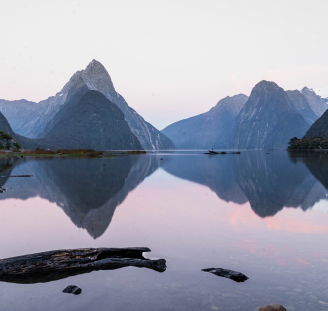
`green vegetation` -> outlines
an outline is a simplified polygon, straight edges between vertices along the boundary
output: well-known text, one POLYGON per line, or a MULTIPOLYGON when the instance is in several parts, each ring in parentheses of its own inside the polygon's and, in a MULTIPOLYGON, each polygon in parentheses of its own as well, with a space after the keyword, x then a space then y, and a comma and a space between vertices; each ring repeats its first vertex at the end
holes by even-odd
POLYGON ((0 149, 11 149, 13 145, 18 150, 22 148, 18 142, 10 135, 9 134, 4 132, 5 131, 0 131, 0 149))
POLYGON ((299 139, 296 137, 290 139, 288 149, 328 149, 328 109, 322 116, 314 122, 303 138, 299 139))
POLYGON ((328 149, 328 136, 324 135, 320 137, 319 136, 313 137, 308 137, 304 136, 303 138, 299 139, 296 137, 290 139, 288 149, 328 149))

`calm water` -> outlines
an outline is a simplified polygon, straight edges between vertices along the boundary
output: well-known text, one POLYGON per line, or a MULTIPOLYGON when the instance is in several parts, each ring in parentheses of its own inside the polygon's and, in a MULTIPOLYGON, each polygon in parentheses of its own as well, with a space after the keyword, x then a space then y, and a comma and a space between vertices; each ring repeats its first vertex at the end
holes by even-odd
POLYGON ((47 283, 21 284, 0 282, 0 310, 196 310, 252 310, 259 306, 275 302, 283 305, 289 310, 328 310, 328 154, 289 154, 285 151, 244 152, 240 155, 205 156, 199 152, 182 152, 176 151, 106 159, 32 159, 2 160, 2 176, 28 174, 35 175, 30 178, 0 178, 0 186, 7 187, 7 192, 0 194, 0 258, 4 258, 51 250, 70 248, 146 246, 153 251, 145 257, 167 259, 167 270, 162 273, 144 268, 129 267, 111 271, 97 271, 47 283), (248 276, 250 280, 240 283, 200 271, 212 267, 236 270, 248 276), (69 283, 82 287, 82 293, 78 296, 61 293, 69 283))

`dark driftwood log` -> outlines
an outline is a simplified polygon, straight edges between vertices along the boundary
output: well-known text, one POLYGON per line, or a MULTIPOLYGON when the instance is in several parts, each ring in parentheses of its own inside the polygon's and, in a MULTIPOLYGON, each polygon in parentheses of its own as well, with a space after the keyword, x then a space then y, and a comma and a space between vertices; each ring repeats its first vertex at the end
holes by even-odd
POLYGON ((107 248, 60 250, 39 253, 9 258, 0 260, 0 281, 27 284, 32 283, 47 282, 62 279, 71 276, 90 272, 96 270, 112 270, 128 266, 143 267, 151 269, 163 273, 166 269, 166 262, 164 259, 152 260, 147 259, 142 256, 142 252, 150 252, 149 248, 141 247, 139 248, 107 248))
POLYGON ((202 271, 209 272, 216 275, 234 280, 236 282, 243 282, 247 280, 249 278, 243 274, 239 272, 227 269, 217 268, 209 268, 207 269, 202 269, 202 271))
POLYGON ((8 176, 0 176, 3 177, 33 177, 33 175, 10 175, 8 176))

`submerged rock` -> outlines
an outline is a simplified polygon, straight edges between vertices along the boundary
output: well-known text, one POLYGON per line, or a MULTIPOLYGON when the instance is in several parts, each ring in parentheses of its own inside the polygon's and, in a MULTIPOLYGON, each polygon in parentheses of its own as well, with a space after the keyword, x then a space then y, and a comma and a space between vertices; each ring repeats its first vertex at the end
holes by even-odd
POLYGON ((75 285, 69 285, 61 292, 66 293, 72 294, 76 295, 79 295, 82 291, 82 289, 75 285))
POLYGON ((2 187, 0 187, 0 193, 2 193, 6 191, 6 188, 2 187))
POLYGON ((216 275, 234 280, 236 282, 243 282, 247 280, 249 278, 243 274, 239 272, 227 269, 217 268, 209 268, 207 269, 202 269, 202 271, 209 272, 216 275))
POLYGON ((256 311, 287 311, 284 307, 278 304, 274 303, 269 305, 268 305, 257 308, 256 311))

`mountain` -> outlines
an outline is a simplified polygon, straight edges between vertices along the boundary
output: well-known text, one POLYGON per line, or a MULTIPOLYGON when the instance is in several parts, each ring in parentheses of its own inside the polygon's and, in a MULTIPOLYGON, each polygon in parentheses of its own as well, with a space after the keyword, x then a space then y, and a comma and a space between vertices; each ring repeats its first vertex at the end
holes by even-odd
POLYGON ((44 147, 43 145, 39 145, 39 144, 32 140, 17 134, 13 131, 8 121, 2 113, 0 111, 0 131, 4 131, 6 133, 10 135, 16 140, 17 140, 20 145, 24 148, 30 148, 30 149, 38 147, 44 147))
POLYGON ((306 87, 304 87, 301 91, 310 105, 312 109, 318 117, 321 117, 322 115, 327 109, 328 108, 327 101, 316 94, 313 90, 306 87))
POLYGON ((247 100, 247 96, 243 94, 239 94, 231 97, 229 96, 220 100, 215 107, 211 108, 208 112, 183 120, 173 123, 161 131, 172 140, 178 149, 198 149, 219 148, 229 148, 233 139, 232 134, 232 129, 234 121, 247 100))
POLYGON ((38 103, 29 102, 24 100, 16 101, 12 101, 0 100, 0 109, 7 118, 15 131, 20 134, 32 138, 43 138, 48 134, 53 125, 51 121, 68 98, 69 91, 81 77, 89 90, 94 90, 102 93, 113 103, 121 109, 131 130, 137 137, 144 149, 175 149, 174 145, 171 140, 146 121, 133 109, 129 106, 121 95, 117 93, 108 72, 100 62, 93 60, 86 68, 85 70, 77 71, 64 86, 62 90, 55 95, 38 103))
POLYGON ((326 110, 320 118, 314 122, 308 131, 306 132, 305 137, 320 137, 328 134, 328 110, 326 110))
POLYGON ((0 98, 0 111, 4 114, 17 134, 25 135, 33 128, 34 124, 32 120, 36 118, 36 113, 38 113, 39 106, 34 102, 28 101, 24 99, 20 100, 8 101, 0 98))
POLYGON ((54 119, 56 121, 48 134, 43 138, 34 141, 53 146, 55 148, 80 149, 85 149, 89 148, 101 150, 118 150, 131 149, 129 150, 143 149, 137 137, 131 131, 127 123, 121 110, 100 92, 96 91, 90 91, 81 79, 77 84, 76 91, 61 108, 60 111, 63 110, 62 117, 57 120, 56 115, 54 119))
POLYGON ((235 147, 239 149, 243 149, 247 148, 251 149, 286 148, 291 137, 298 136, 303 136, 309 127, 309 125, 298 111, 294 107, 286 92, 274 82, 261 81, 254 87, 248 100, 236 118, 233 130, 235 139, 235 147))
POLYGON ((294 107, 304 118, 308 123, 310 125, 312 125, 318 118, 318 116, 316 115, 307 101, 305 97, 301 92, 297 90, 292 90, 294 91, 286 91, 286 92, 294 107))
POLYGON ((84 81, 81 77, 78 77, 78 78, 74 85, 70 88, 66 97, 66 101, 65 102, 59 109, 59 110, 53 117, 46 125, 43 131, 43 135, 39 135, 40 137, 44 137, 48 135, 51 130, 66 114, 70 113, 70 110, 74 108, 78 103, 85 93, 87 93, 89 90, 84 81))

